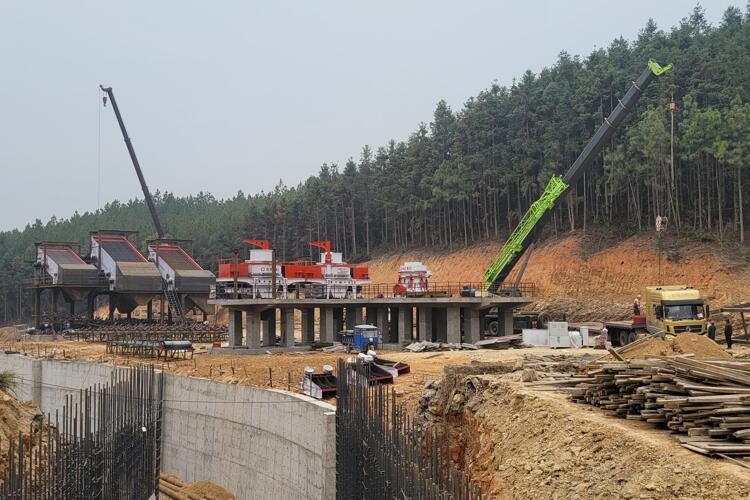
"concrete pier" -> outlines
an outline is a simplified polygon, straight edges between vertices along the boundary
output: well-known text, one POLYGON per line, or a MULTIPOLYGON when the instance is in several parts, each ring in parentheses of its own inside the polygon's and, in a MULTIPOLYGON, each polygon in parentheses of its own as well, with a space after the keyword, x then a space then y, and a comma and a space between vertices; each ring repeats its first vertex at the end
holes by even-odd
POLYGON ((320 307, 320 334, 319 338, 320 342, 334 342, 335 338, 335 328, 334 309, 330 306, 320 307))
POLYGON ((400 306, 398 309, 398 343, 404 345, 411 343, 413 339, 413 306, 400 306))
POLYGON ((290 307, 281 308, 281 346, 286 347, 293 347, 295 343, 294 338, 294 308, 290 307))
POLYGON ((301 311, 302 315, 301 324, 301 336, 303 344, 312 344, 315 340, 314 320, 315 312, 315 308, 302 308, 301 311))

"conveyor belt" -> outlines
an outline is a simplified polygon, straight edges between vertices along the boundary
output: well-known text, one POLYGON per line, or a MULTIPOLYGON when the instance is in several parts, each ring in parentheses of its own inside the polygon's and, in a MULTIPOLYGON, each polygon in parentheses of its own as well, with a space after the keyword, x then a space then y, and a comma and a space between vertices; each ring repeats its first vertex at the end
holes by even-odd
POLYGON ((108 254, 115 262, 144 262, 145 260, 141 254, 136 250, 125 240, 105 240, 100 242, 102 250, 108 254))

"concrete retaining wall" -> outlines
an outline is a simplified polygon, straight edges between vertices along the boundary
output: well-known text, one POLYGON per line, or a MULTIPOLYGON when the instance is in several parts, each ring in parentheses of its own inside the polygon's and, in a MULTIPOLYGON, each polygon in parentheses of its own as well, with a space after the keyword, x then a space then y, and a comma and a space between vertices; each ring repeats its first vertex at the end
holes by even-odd
MULTIPOLYGON (((166 374, 164 382, 162 469, 189 482, 206 479, 221 485, 236 494, 238 499, 335 499, 335 407, 305 396, 278 390, 266 390, 214 382, 210 380, 166 374)), ((76 395, 80 389, 109 382, 116 367, 90 362, 72 362, 36 359, 24 356, 0 354, 0 370, 13 370, 18 380, 16 395, 23 400, 33 400, 45 413, 53 413, 64 405, 66 395, 76 395)))

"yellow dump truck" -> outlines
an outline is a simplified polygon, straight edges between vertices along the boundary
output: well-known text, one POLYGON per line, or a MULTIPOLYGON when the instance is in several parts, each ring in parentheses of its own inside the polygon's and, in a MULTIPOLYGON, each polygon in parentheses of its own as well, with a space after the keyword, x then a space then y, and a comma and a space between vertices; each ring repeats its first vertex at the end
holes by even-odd
POLYGON ((701 297, 699 290, 685 285, 666 285, 668 286, 647 287, 646 291, 644 312, 647 319, 648 330, 652 332, 663 331, 671 335, 687 332, 706 333, 708 309, 701 297))
POLYGON ((709 313, 708 308, 697 289, 684 285, 667 285, 646 287, 644 300, 642 301, 641 316, 633 316, 631 321, 609 321, 605 322, 608 332, 608 337, 614 346, 623 346, 636 340, 639 334, 663 332, 673 335, 688 332, 700 334, 706 332, 707 324, 706 319, 709 313))

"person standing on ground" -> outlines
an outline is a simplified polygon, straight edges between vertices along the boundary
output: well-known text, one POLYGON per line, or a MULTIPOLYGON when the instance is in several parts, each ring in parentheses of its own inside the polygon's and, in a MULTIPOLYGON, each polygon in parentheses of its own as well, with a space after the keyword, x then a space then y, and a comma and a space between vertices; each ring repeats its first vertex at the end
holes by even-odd
POLYGON ((708 336, 711 340, 715 341, 716 339, 716 327, 715 322, 714 320, 710 320, 707 331, 708 336))
POLYGON ((733 329, 730 321, 727 317, 724 329, 724 334, 728 349, 732 349, 732 337, 733 329))
POLYGON ((640 299, 641 297, 639 294, 635 299, 633 305, 633 314, 639 316, 641 315, 641 303, 640 299))

